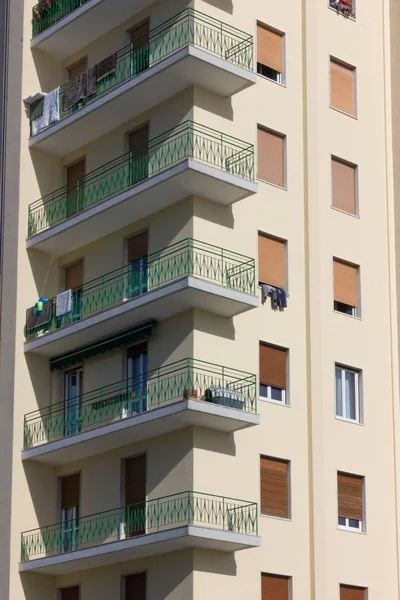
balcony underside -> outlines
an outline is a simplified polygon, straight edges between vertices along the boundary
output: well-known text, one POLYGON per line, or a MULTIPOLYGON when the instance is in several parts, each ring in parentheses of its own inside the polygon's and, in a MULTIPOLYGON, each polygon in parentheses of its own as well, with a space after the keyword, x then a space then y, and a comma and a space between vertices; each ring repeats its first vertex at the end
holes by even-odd
POLYGON ((226 317, 231 317, 257 306, 259 301, 256 296, 227 288, 196 277, 188 276, 107 309, 50 333, 42 335, 25 343, 25 352, 33 352, 50 358, 69 352, 78 347, 98 341, 116 333, 143 323, 150 320, 163 320, 190 309, 197 308, 226 317))
POLYGON ((188 46, 176 52, 132 79, 124 83, 90 103, 85 107, 58 122, 29 140, 29 146, 57 156, 64 156, 100 137, 178 93, 189 86, 200 86, 224 97, 229 96, 255 83, 256 79, 255 74, 194 46, 188 46))
POLYGON ((147 557, 190 548, 201 548, 229 553, 261 545, 261 539, 257 536, 220 530, 212 528, 186 525, 172 529, 114 542, 106 543, 102 545, 44 558, 34 559, 24 563, 20 563, 19 570, 23 572, 36 572, 48 575, 55 575, 66 574, 147 557))
POLYGON ((72 55, 80 49, 88 45, 121 23, 153 4, 154 0, 115 0, 91 0, 70 13, 53 25, 46 29, 31 40, 31 48, 36 48, 57 58, 62 60, 72 55))
POLYGON ((63 255, 124 227, 128 223, 134 222, 151 215, 191 195, 199 196, 227 206, 257 192, 257 184, 193 159, 185 159, 177 164, 106 200, 102 201, 66 220, 33 236, 27 240, 27 248, 33 247, 51 255, 63 255))
POLYGON ((185 399, 131 417, 123 419, 68 437, 57 440, 22 452, 22 460, 32 460, 46 464, 55 465, 65 464, 117 448, 191 426, 201 427, 229 433, 260 424, 260 416, 256 414, 195 399, 185 399))

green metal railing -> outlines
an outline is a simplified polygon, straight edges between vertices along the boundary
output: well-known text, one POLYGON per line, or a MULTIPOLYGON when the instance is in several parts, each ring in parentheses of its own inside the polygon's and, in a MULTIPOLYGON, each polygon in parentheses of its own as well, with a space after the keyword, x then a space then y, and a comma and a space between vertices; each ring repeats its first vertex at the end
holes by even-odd
POLYGON ((254 181, 254 146, 223 133, 187 120, 177 127, 166 132, 130 152, 119 157, 89 173, 77 181, 74 188, 63 187, 29 205, 28 222, 28 237, 68 219, 92 206, 120 193, 148 178, 152 177, 186 159, 194 159, 212 166, 220 170, 247 180, 254 181))
POLYGON ((81 433, 173 403, 178 402, 188 397, 253 413, 257 411, 256 375, 191 358, 187 358, 148 372, 140 377, 131 378, 108 385, 56 404, 26 414, 24 420, 24 437, 23 448, 27 449, 81 433))
POLYGON ((31 559, 47 557, 101 545, 111 542, 131 539, 135 537, 188 525, 208 528, 214 530, 245 534, 253 536, 258 535, 258 508, 257 503, 190 491, 180 493, 94 514, 67 522, 59 523, 21 533, 21 563, 31 559))
POLYGON ((255 294, 255 263, 254 259, 205 243, 188 238, 184 240, 90 281, 79 288, 72 290, 72 302, 71 311, 60 317, 56 317, 56 298, 49 299, 49 320, 45 323, 41 322, 38 326, 28 327, 31 317, 27 314, 26 336, 28 340, 40 334, 48 333, 72 324, 85 318, 142 295, 171 282, 190 275, 219 285, 231 289, 251 294, 255 294))
POLYGON ((42 0, 32 8, 32 35, 33 37, 54 24, 74 10, 85 4, 90 0, 42 0))

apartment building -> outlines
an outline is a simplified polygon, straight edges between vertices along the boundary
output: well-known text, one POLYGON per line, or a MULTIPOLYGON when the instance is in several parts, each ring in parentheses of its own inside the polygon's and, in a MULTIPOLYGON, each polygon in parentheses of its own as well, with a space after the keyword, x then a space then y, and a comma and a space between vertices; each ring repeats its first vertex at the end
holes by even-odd
POLYGON ((1 327, 1 395, 2 479, 0 521, 5 541, 1 549, 1 597, 17 600, 217 600, 387 600, 399 598, 397 479, 399 418, 395 260, 395 218, 392 178, 392 108, 389 2, 307 0, 269 3, 258 0, 41 0, 12 0, 9 16, 9 52, 1 327))

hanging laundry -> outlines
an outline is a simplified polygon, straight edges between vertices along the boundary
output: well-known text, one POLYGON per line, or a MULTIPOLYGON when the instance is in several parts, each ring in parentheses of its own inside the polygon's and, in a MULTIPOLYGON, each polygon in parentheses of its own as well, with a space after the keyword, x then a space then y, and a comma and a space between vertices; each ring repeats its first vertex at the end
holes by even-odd
POLYGON ((96 71, 97 81, 99 81, 105 77, 115 72, 116 68, 116 63, 117 57, 116 52, 98 63, 96 66, 96 71))
POLYGON ((96 91, 97 75, 97 65, 95 65, 87 70, 87 83, 86 96, 89 97, 93 95, 96 91))
POLYGON ((72 308, 72 290, 70 289, 61 293, 56 296, 56 317, 60 317, 70 312, 72 308))
POLYGON ((87 71, 81 73, 63 85, 63 109, 67 110, 86 97, 87 83, 87 71))
POLYGON ((274 308, 287 308, 287 295, 284 289, 279 288, 275 286, 273 286, 266 284, 260 284, 262 291, 262 303, 264 304, 269 296, 271 296, 271 303, 274 308))
POLYGON ((45 95, 43 99, 43 107, 42 114, 31 122, 31 134, 32 136, 36 135, 49 126, 54 123, 60 121, 59 100, 59 92, 60 88, 59 87, 45 95))

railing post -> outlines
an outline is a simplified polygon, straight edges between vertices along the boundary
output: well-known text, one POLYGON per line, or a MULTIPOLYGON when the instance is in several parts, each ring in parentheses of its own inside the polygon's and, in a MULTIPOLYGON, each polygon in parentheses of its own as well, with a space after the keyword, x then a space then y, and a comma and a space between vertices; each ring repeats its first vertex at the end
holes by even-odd
POLYGON ((225 497, 223 497, 223 530, 225 530, 225 514, 226 516, 225 509, 225 497))
POLYGON ((188 525, 190 525, 192 521, 191 516, 191 506, 192 508, 191 496, 192 492, 190 490, 188 493, 188 525))
POLYGON ((224 285, 225 278, 224 265, 224 250, 222 247, 221 252, 221 277, 222 279, 221 284, 224 285))
POLYGON ((80 192, 79 187, 80 189, 80 183, 79 178, 76 182, 76 210, 77 214, 79 211, 79 200, 80 192))
POLYGON ((188 260, 187 269, 187 274, 190 275, 192 274, 191 261, 191 239, 188 239, 187 245, 188 243, 187 254, 187 262, 188 260))

